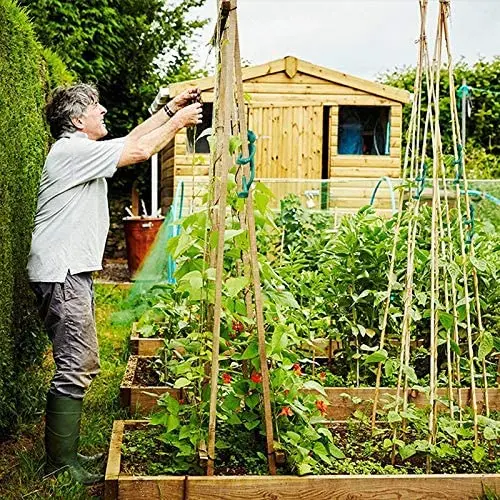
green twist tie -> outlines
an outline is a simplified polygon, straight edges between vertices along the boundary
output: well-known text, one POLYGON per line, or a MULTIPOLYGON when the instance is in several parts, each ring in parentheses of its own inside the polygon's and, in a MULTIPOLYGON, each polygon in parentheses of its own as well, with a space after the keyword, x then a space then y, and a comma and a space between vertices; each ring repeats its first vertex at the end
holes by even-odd
POLYGON ((469 226, 469 228, 465 242, 465 244, 469 246, 472 242, 473 236, 474 236, 475 222, 475 209, 474 205, 470 202, 470 217, 472 218, 468 219, 464 218, 464 224, 469 226))
POLYGON ((242 176, 242 191, 237 194, 238 198, 248 198, 250 188, 254 180, 255 176, 255 161, 254 161, 256 150, 256 145, 255 143, 257 138, 256 134, 249 129, 247 135, 248 141, 249 153, 249 157, 243 158, 241 154, 239 156, 236 160, 237 165, 241 165, 250 164, 250 176, 248 180, 247 180, 245 175, 242 176))
POLYGON ((463 176, 463 148, 461 144, 458 144, 458 157, 453 163, 453 165, 457 165, 457 169, 456 174, 454 181, 454 184, 459 184, 463 176))
POLYGON ((427 170, 427 166, 425 163, 423 164, 422 175, 420 176, 415 178, 416 181, 420 183, 417 192, 413 197, 416 200, 420 199, 422 193, 425 187, 425 183, 427 170))
POLYGON ((464 96, 467 99, 471 96, 472 92, 472 88, 466 85, 462 85, 457 91, 458 100, 457 104, 459 110, 461 107, 461 101, 464 96))

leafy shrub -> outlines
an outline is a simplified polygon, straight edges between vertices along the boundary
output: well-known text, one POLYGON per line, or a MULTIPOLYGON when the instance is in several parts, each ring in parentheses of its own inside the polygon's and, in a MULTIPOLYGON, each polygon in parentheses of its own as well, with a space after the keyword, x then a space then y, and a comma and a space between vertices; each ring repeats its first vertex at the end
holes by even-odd
POLYGON ((46 336, 42 334, 29 287, 25 270, 30 243, 40 175, 48 142, 48 134, 43 118, 46 93, 62 75, 67 75, 62 64, 55 55, 46 53, 44 62, 42 49, 35 39, 26 14, 11 0, 0 0, 0 128, 0 211, 2 215, 0 222, 0 256, 0 337, 2 341, 0 352, 0 436, 14 429, 23 418, 31 414, 42 399, 43 381, 38 370, 46 344, 46 336), (50 69, 55 72, 50 76, 50 69))

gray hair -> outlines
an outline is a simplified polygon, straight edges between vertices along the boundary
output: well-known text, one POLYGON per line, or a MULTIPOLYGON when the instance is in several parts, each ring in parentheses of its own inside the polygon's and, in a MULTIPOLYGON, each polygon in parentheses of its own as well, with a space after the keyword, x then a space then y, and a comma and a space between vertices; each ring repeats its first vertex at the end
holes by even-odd
POLYGON ((55 89, 46 107, 46 114, 51 133, 54 138, 59 139, 63 134, 78 131, 73 123, 71 118, 78 118, 82 116, 89 105, 97 103, 99 99, 98 90, 93 85, 80 83, 69 87, 59 87, 55 89))

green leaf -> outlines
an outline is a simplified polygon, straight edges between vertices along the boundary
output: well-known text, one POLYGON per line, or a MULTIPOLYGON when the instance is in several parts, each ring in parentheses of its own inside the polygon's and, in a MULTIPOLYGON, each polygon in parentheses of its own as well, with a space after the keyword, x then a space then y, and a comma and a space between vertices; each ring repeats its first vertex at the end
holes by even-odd
POLYGON ((339 459, 343 459, 345 458, 345 454, 335 445, 333 443, 329 443, 328 446, 330 453, 334 458, 339 459))
POLYGON ((245 402, 247 406, 251 409, 255 408, 260 401, 260 397, 259 393, 256 392, 250 395, 251 396, 246 397, 245 402))
POLYGON ((170 432, 176 429, 180 424, 180 422, 177 416, 172 414, 168 416, 167 421, 167 432, 170 432))
POLYGON ((484 331, 479 345, 478 354, 478 359, 481 361, 493 350, 494 346, 494 340, 492 335, 489 331, 484 331))
POLYGON ((472 457, 475 462, 478 463, 482 461, 486 454, 486 452, 484 448, 480 446, 476 446, 472 454, 472 457))
POLYGON ((225 230, 224 237, 224 242, 226 242, 230 240, 235 238, 237 236, 244 233, 246 231, 243 229, 239 229, 237 230, 225 230))
POLYGON ((227 423, 234 425, 238 425, 242 423, 242 422, 237 413, 233 412, 232 414, 231 412, 228 418, 227 423))
POLYGON ((185 285, 189 285, 189 290, 192 291, 200 290, 203 286, 203 280, 201 272, 197 270, 190 272, 186 274, 181 278, 179 280, 179 284, 181 285, 186 289, 185 285))
POLYGON ((180 236, 176 246, 172 250, 171 254, 174 260, 185 253, 190 247, 192 247, 195 241, 187 232, 182 232, 180 236))
POLYGON ((399 414, 399 413, 393 410, 390 410, 387 416, 387 421, 390 423, 400 422, 402 421, 402 417, 399 414))
POLYGON ((251 342, 245 350, 240 359, 242 360, 251 359, 257 357, 259 353, 259 348, 257 343, 255 342, 251 342))
POLYGON ((174 388, 182 388, 187 386, 191 384, 191 381, 184 377, 180 377, 182 378, 177 379, 174 384, 174 388))
POLYGON ((228 278, 225 283, 226 291, 229 297, 234 297, 248 285, 248 279, 245 277, 240 277, 238 278, 228 278))
POLYGON ((388 355, 387 351, 385 349, 381 349, 371 354, 365 358, 364 363, 367 364, 384 362, 387 359, 388 355))
POLYGON ((403 371, 404 373, 407 377, 410 382, 414 384, 418 383, 418 379, 414 368, 410 366, 403 366, 403 371))
POLYGON ((322 395, 326 398, 328 397, 322 385, 320 384, 316 381, 312 380, 307 380, 303 385, 303 389, 315 391, 319 392, 322 395))
POLYGON ((453 315, 444 311, 439 311, 439 320, 441 324, 446 330, 450 330, 453 326, 454 322, 454 318, 453 315))
POLYGON ((188 437, 192 434, 193 430, 190 425, 185 425, 180 428, 179 437, 180 440, 184 439, 188 437))
POLYGON ((408 458, 412 456, 416 453, 416 450, 414 445, 407 445, 400 447, 398 451, 400 456, 401 456, 402 460, 406 460, 408 458))
POLYGON ((322 460, 329 465, 332 463, 327 453, 327 451, 324 445, 319 441, 318 441, 314 444, 313 451, 321 460, 322 460))
POLYGON ((383 442, 382 446, 384 449, 388 449, 392 447, 392 440, 387 438, 385 438, 383 442))
POLYGON ((483 432, 484 439, 489 441, 496 440, 496 434, 495 430, 490 427, 486 427, 483 432))
POLYGON ((312 472, 312 466, 307 463, 300 463, 297 468, 297 472, 299 476, 309 474, 312 472))
POLYGON ((487 262, 474 256, 470 256, 470 261, 473 266, 479 271, 484 272, 487 270, 487 262))
POLYGON ((242 139, 238 136, 231 136, 229 140, 229 151, 231 155, 234 155, 236 151, 240 148, 242 144, 242 139))
POLYGON ((273 354, 274 353, 278 353, 287 347, 288 341, 288 337, 287 333, 285 329, 278 326, 273 333, 271 344, 273 354))
POLYGON ((222 403, 223 408, 229 411, 230 412, 232 412, 241 406, 241 399, 233 394, 229 394, 224 400, 223 405, 222 403))

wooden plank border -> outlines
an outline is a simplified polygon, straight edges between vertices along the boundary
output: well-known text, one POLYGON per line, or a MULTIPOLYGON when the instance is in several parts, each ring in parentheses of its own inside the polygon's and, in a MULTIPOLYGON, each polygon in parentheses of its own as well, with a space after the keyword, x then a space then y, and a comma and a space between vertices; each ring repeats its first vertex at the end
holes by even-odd
MULTIPOLYGON (((132 413, 146 415, 155 409, 158 397, 167 392, 177 399, 183 399, 183 391, 179 389, 174 389, 163 386, 141 386, 133 385, 138 359, 151 359, 155 357, 143 356, 130 356, 126 371, 120 389, 120 399, 122 406, 128 408, 132 413)), ((371 387, 354 388, 350 387, 325 387, 327 398, 329 402, 327 418, 336 421, 342 421, 347 419, 358 409, 368 413, 372 410, 370 400, 373 400, 375 389, 371 387), (356 402, 359 398, 362 402, 356 402)), ((425 407, 428 403, 426 394, 413 389, 408 389, 408 401, 419 407, 425 407)), ((490 410, 495 411, 500 410, 500 388, 488 388, 488 395, 490 410)), ((381 409, 385 401, 390 401, 396 394, 396 388, 380 388, 381 409)), ((460 388, 462 406, 470 406, 471 396, 471 388, 460 388)), ((478 388, 475 393, 479 412, 484 409, 484 389, 478 388)), ((447 398, 447 388, 438 388, 438 398, 447 398)), ((454 400, 456 406, 458 399, 458 389, 454 389, 454 400)), ((440 411, 445 411, 446 407, 440 403, 439 407, 440 411)))
POLYGON ((129 476, 121 473, 119 468, 121 463, 121 446, 125 430, 141 425, 148 421, 116 421, 113 428, 105 480, 105 500, 134 500, 138 499, 159 500, 239 500, 247 499, 258 500, 294 500, 298 498, 305 500, 315 500, 319 498, 327 500, 382 500, 389 499, 412 500, 454 500, 475 499, 484 494, 487 489, 493 492, 500 493, 500 474, 489 474, 383 475, 355 475, 351 476, 343 475, 304 476, 217 476, 213 477, 187 476, 129 476))
POLYGON ((144 359, 154 359, 154 356, 141 356, 131 355, 128 361, 126 370, 120 386, 120 405, 124 408, 128 408, 131 414, 140 415, 145 415, 156 409, 156 403, 159 396, 168 393, 178 400, 182 399, 183 395, 182 389, 176 389, 163 386, 142 386, 134 384, 135 375, 139 360, 144 359))

